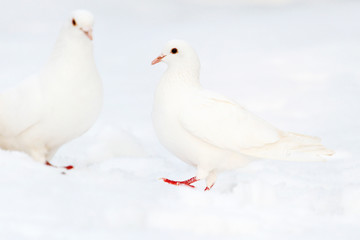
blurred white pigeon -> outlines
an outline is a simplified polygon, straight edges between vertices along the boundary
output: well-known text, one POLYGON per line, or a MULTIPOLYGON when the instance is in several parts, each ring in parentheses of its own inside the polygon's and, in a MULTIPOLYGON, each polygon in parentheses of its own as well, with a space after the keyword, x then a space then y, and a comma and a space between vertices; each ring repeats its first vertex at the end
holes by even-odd
POLYGON ((200 84, 199 79, 200 64, 197 54, 186 42, 179 40, 173 40, 168 43, 163 50, 161 55, 152 62, 153 65, 162 61, 168 64, 168 68, 164 74, 156 90, 152 116, 156 133, 162 144, 183 161, 197 167, 197 173, 195 177, 185 181, 174 181, 163 178, 165 182, 176 185, 186 185, 193 187, 192 183, 202 179, 206 179, 206 186, 205 190, 209 190, 214 184, 218 172, 241 167, 253 159, 260 158, 296 161, 316 161, 323 160, 321 155, 332 155, 333 151, 327 149, 320 143, 320 138, 282 131, 249 112, 233 101, 213 92, 203 89, 200 84))
MULTIPOLYGON (((61 145, 83 134, 93 125, 99 114, 102 106, 102 83, 94 62, 92 41, 93 15, 85 10, 76 10, 66 22, 61 31, 50 58, 42 71, 36 76, 24 81, 18 86, 0 94, 0 145, 1 149, 23 151, 31 156, 34 160, 51 166, 49 162, 61 145)), ((72 165, 65 168, 71 169, 72 165)))

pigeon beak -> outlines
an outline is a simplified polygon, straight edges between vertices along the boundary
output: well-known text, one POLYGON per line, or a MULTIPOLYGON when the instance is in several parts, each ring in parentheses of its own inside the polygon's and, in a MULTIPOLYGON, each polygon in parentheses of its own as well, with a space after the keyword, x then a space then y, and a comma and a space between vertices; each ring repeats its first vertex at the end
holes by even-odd
POLYGON ((82 29, 84 28, 81 29, 90 40, 93 40, 92 29, 91 28, 89 29, 82 29))
POLYGON ((161 62, 161 60, 165 57, 167 56, 163 54, 162 54, 159 56, 150 63, 153 65, 154 65, 160 62, 161 62))

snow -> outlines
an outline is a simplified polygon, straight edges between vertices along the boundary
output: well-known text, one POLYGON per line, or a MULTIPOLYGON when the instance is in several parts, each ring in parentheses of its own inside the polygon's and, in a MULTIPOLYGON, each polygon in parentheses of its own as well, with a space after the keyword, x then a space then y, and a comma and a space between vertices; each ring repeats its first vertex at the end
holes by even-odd
POLYGON ((82 137, 64 146, 53 159, 53 163, 59 165, 74 164, 77 169, 67 172, 38 164, 22 153, 0 151, 0 239, 12 240, 25 239, 47 240, 54 239, 238 239, 360 239, 360 162, 356 156, 360 154, 360 111, 358 106, 360 99, 360 47, 360 2, 356 1, 247 0, 177 1, 153 0, 119 1, 15 0, 1 2, 0 10, 0 90, 12 86, 40 69, 49 55, 63 20, 73 9, 86 8, 95 13, 96 23, 94 31, 95 56, 99 71, 104 81, 105 103, 102 114, 96 125, 82 137), (150 61, 157 57, 166 41, 176 38, 184 39, 190 42, 199 54, 202 65, 201 79, 204 86, 228 96, 280 128, 288 130, 322 137, 324 144, 338 153, 325 163, 289 162, 258 160, 241 169, 221 174, 211 192, 203 192, 206 183, 198 182, 195 189, 171 186, 160 181, 161 176, 181 180, 194 176, 195 170, 176 158, 162 147, 154 134, 150 117, 154 89, 166 66, 162 64, 150 67, 150 61))

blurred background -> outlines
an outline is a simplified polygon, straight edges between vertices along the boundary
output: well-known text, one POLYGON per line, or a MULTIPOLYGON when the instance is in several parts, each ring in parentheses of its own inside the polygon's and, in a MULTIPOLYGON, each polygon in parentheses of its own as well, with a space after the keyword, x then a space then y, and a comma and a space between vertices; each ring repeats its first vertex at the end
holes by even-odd
POLYGON ((2 194, 0 201, 0 239, 7 239, 166 239, 240 239, 360 239, 360 163, 357 157, 360 153, 360 0, 135 0, 131 1, 109 0, 97 1, 65 0, 53 1, 37 0, 31 1, 15 0, 0 2, 0 91, 15 85, 28 76, 38 72, 46 62, 62 25, 74 9, 85 8, 95 14, 94 43, 95 60, 104 84, 104 109, 96 125, 84 136, 64 146, 52 161, 58 164, 74 164, 76 169, 64 175, 58 170, 39 165, 24 154, 0 151, 0 187, 2 194), (158 81, 166 68, 165 63, 151 66, 150 62, 158 56, 166 42, 172 39, 184 39, 194 47, 202 61, 201 80, 203 86, 232 98, 248 109, 282 129, 321 137, 326 146, 335 150, 337 154, 325 163, 300 163, 263 160, 252 163, 246 168, 222 174, 211 192, 204 194, 202 190, 205 184, 200 182, 195 190, 167 185, 159 181, 159 177, 185 179, 194 176, 195 170, 170 154, 159 143, 152 128, 151 115, 153 95, 158 81))

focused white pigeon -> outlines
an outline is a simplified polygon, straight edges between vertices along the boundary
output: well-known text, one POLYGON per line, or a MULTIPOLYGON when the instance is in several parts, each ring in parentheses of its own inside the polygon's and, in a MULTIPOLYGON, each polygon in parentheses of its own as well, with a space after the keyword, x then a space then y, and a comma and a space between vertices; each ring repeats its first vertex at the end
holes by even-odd
MULTIPOLYGON (((99 114, 102 106, 102 83, 96 68, 93 55, 92 32, 94 19, 92 14, 85 10, 76 10, 64 24, 49 60, 41 72, 36 76, 23 81, 19 86, 0 93, 0 145, 1 149, 23 151, 31 156, 34 160, 51 166, 49 162, 60 146, 84 133, 93 125, 99 114)), ((67 170, 73 167, 68 165, 67 170)))
POLYGON ((196 176, 185 181, 175 181, 163 178, 165 182, 176 185, 185 185, 193 187, 192 183, 202 179, 206 179, 206 190, 210 190, 214 183, 219 172, 244 166, 251 160, 258 158, 274 159, 296 161, 316 161, 323 160, 322 155, 332 155, 333 151, 327 149, 320 143, 320 138, 293 133, 281 131, 243 108, 235 102, 215 93, 202 88, 199 81, 200 64, 197 54, 186 42, 179 40, 173 40, 166 45, 160 56, 153 61, 152 65, 162 61, 168 64, 168 68, 161 79, 155 94, 152 117, 156 133, 162 144, 169 150, 183 161, 196 167, 197 171, 196 176))

